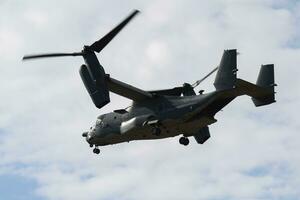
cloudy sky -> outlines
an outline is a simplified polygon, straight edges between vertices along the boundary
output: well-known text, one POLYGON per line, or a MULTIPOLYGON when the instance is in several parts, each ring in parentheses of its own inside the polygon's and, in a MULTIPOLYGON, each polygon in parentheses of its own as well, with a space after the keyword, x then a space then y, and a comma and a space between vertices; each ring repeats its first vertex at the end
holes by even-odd
MULTIPOLYGON (((299 111, 300 87, 299 71, 300 63, 300 1, 296 0, 163 0, 140 1, 136 0, 105 0, 42 1, 0 0, 0 90, 1 94, 0 113, 0 199, 23 200, 32 199, 55 200, 76 199, 106 200, 201 199, 298 199, 300 195, 300 134, 299 111), (238 59, 238 77, 254 82, 261 64, 274 63, 277 83, 277 103, 263 107, 255 108, 249 97, 240 97, 215 116, 219 122, 210 126, 212 138, 203 145, 198 145, 193 139, 187 147, 178 144, 178 137, 155 141, 141 141, 102 147, 100 155, 94 155, 81 135, 95 120, 98 115, 129 105, 131 101, 116 95, 111 95, 112 103, 99 110, 93 105, 81 82, 78 70, 83 61, 80 57, 60 58, 21 62, 22 55, 30 53, 76 51, 98 39, 130 13, 134 8, 142 11, 98 56, 99 60, 111 76, 143 89, 169 88, 200 79, 219 63, 223 50, 235 48, 240 52, 238 59)), ((211 77, 197 89, 213 90, 211 77)))

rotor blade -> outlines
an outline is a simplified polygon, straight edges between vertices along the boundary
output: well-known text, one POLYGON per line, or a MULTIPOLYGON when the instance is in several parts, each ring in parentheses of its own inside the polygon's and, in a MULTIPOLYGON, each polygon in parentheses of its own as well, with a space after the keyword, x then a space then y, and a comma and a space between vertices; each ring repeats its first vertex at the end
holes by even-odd
POLYGON ((129 16, 113 29, 103 37, 99 40, 93 43, 90 47, 90 49, 99 53, 118 33, 122 30, 135 15, 139 13, 139 11, 138 10, 134 10, 129 16))
POLYGON ((217 71, 218 67, 215 68, 209 73, 204 77, 201 79, 192 84, 192 87, 195 88, 196 87, 202 82, 216 71, 217 71))
POLYGON ((41 54, 30 55, 26 55, 21 59, 24 60, 33 59, 40 58, 55 57, 70 56, 79 56, 84 54, 81 52, 75 52, 73 53, 57 53, 41 54))

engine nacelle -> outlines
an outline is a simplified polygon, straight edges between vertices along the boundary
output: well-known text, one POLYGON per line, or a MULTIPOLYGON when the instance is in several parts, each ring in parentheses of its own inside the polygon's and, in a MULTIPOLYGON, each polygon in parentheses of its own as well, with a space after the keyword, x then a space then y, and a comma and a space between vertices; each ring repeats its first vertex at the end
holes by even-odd
POLYGON ((81 78, 85 86, 85 87, 89 94, 93 102, 97 108, 101 108, 110 102, 109 92, 107 84, 105 80, 105 75, 106 77, 104 70, 99 70, 98 73, 94 73, 93 74, 94 70, 89 69, 89 67, 85 65, 82 65, 79 70, 81 78))

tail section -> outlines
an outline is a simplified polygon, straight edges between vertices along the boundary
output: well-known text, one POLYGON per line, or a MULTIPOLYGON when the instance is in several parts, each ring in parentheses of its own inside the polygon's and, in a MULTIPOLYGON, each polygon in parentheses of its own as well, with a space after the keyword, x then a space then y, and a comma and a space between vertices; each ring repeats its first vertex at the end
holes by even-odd
POLYGON ((230 89, 234 88, 236 83, 236 79, 237 75, 236 76, 237 68, 237 53, 236 49, 233 49, 229 50, 224 50, 224 51, 218 70, 214 83, 216 90, 223 90, 230 89))
POLYGON ((255 106, 261 106, 270 104, 276 102, 275 97, 274 86, 277 86, 274 82, 274 65, 272 64, 262 65, 257 80, 256 85, 241 79, 237 79, 237 49, 231 49, 229 50, 224 50, 224 52, 215 78, 214 85, 217 91, 222 91, 226 98, 230 98, 242 95, 248 95, 252 97, 252 100, 255 106))
POLYGON ((252 97, 252 100, 256 107, 270 104, 276 102, 275 99, 275 95, 274 88, 276 85, 274 82, 274 66, 273 64, 269 64, 267 65, 262 65, 261 68, 260 72, 258 76, 256 84, 251 83, 241 79, 237 79, 236 84, 236 90, 233 91, 233 95, 237 96, 246 94, 252 97))
POLYGON ((266 91, 267 94, 265 95, 260 96, 256 97, 252 97, 252 100, 256 107, 257 106, 261 106, 270 104, 276 102, 275 99, 274 85, 275 87, 276 85, 274 81, 274 66, 273 64, 269 64, 267 65, 262 65, 257 80, 256 85, 262 88, 266 91))

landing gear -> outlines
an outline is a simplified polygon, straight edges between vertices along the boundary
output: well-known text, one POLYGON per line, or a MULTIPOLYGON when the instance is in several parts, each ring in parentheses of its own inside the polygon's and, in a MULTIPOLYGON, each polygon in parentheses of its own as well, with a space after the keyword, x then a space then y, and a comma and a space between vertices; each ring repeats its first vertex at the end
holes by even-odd
POLYGON ((162 133, 161 132, 160 128, 157 127, 153 127, 152 130, 151 130, 153 135, 158 136, 162 133))
POLYGON ((186 137, 182 137, 179 139, 179 143, 185 146, 187 146, 189 143, 189 139, 186 137))
POLYGON ((99 150, 96 146, 93 150, 93 153, 98 154, 100 153, 100 148, 99 150))

